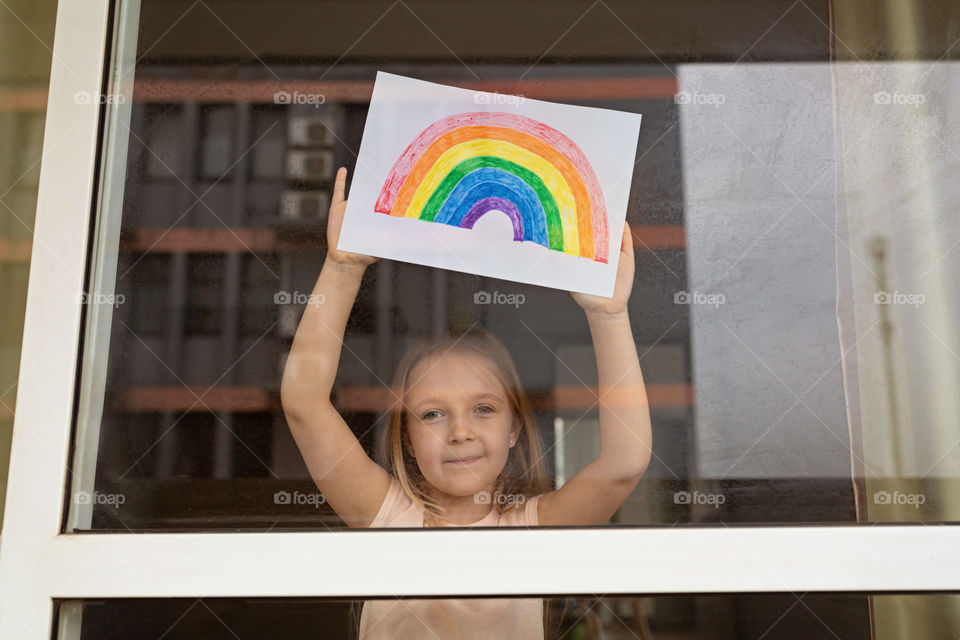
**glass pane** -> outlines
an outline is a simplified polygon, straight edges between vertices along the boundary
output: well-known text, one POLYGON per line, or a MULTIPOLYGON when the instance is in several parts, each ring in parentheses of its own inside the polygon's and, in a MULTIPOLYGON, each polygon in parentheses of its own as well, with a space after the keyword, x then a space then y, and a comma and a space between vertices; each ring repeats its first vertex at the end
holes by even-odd
MULTIPOLYGON (((483 327, 506 349, 519 380, 509 417, 523 417, 522 448, 493 470, 502 490, 485 503, 482 485, 458 488, 465 514, 500 513, 550 490, 581 486, 580 499, 564 501, 570 514, 603 498, 609 524, 674 526, 743 523, 830 523, 958 520, 960 343, 957 299, 948 287, 960 269, 953 187, 960 143, 949 115, 959 53, 932 1, 886 8, 889 29, 868 28, 879 12, 871 3, 745 1, 735 13, 723 2, 512 3, 506 32, 502 3, 278 3, 221 1, 188 8, 158 0, 142 0, 129 127, 105 142, 105 185, 123 184, 122 206, 100 210, 97 264, 118 263, 91 286, 115 294, 108 305, 90 305, 69 528, 108 530, 342 528, 348 520, 373 524, 377 509, 337 513, 313 479, 324 474, 323 456, 294 437, 280 402, 281 379, 301 320, 320 301, 313 290, 327 258, 327 219, 336 167, 354 169, 377 70, 490 92, 643 114, 627 216, 635 246, 627 339, 598 350, 583 310, 566 292, 381 259, 365 271, 344 328, 333 385, 306 388, 321 410, 329 402, 371 460, 398 473, 380 446, 391 437, 421 491, 433 487, 391 419, 391 383, 404 355, 435 336, 483 327), (591 487, 582 472, 595 459, 643 460, 647 454, 641 395, 633 393, 630 421, 600 417, 597 364, 636 350, 650 413, 651 460, 634 487, 615 499, 610 476, 591 487)), ((434 374, 443 383, 467 381, 470 361, 461 348, 434 374)), ((374 472, 350 481, 372 496, 374 472)), ((312 418, 312 433, 334 429, 340 423, 312 418)), ((508 387, 480 376, 492 390, 508 387)))
POLYGON ((54 0, 39 2, 16 1, 4 3, 4 9, 0 14, 0 151, 0 291, 4 295, 0 308, 0 528, 3 523, 12 445, 13 422, 16 410, 27 292, 30 267, 46 117, 47 95, 53 57, 48 42, 52 44, 58 3, 54 0))
POLYGON ((280 637, 290 640, 321 637, 336 640, 384 637, 384 622, 396 633, 408 629, 412 632, 388 637, 449 638, 494 637, 557 640, 641 639, 696 640, 788 640, 814 638, 905 640, 924 637, 955 637, 960 629, 960 599, 954 594, 867 595, 853 594, 725 594, 685 596, 549 597, 544 599, 470 598, 425 600, 413 598, 361 601, 321 599, 148 599, 68 600, 59 602, 59 638, 74 637, 90 640, 137 637, 175 640, 201 637, 251 640, 280 637), (510 634, 506 626, 531 622, 532 635, 510 634), (423 626, 439 620, 453 621, 451 627, 423 626), (385 613, 381 623, 375 624, 370 612, 385 613), (484 621, 465 631, 463 623, 479 619, 484 621), (488 635, 499 630, 507 631, 502 636, 488 635), (492 618, 490 612, 498 612, 502 617, 492 618))

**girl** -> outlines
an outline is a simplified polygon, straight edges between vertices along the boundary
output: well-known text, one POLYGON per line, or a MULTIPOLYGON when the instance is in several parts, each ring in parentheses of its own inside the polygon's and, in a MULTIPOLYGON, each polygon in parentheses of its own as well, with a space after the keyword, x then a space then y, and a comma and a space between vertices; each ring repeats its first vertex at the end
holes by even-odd
MULTIPOLYGON (((291 348, 281 386, 282 405, 291 430, 314 481, 331 506, 349 527, 545 526, 605 524, 633 491, 651 459, 651 434, 649 408, 626 308, 635 269, 629 225, 624 225, 614 296, 609 298, 570 292, 587 316, 597 360, 600 454, 558 490, 550 491, 544 475, 543 456, 530 406, 508 351, 485 330, 425 340, 403 356, 392 387, 394 401, 381 445, 386 469, 370 458, 330 401, 347 321, 365 269, 378 258, 338 250, 337 245, 345 207, 346 168, 338 169, 328 218, 326 258, 313 292, 321 304, 307 304, 291 348)), ((530 599, 366 601, 360 623, 360 638, 543 638, 542 601, 530 599)))

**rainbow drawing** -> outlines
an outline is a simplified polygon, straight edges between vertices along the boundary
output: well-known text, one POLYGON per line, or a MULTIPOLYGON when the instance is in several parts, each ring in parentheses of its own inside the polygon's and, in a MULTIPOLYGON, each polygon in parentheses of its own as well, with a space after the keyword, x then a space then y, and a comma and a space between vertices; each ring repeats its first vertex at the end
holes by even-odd
POLYGON ((517 114, 494 112, 471 112, 453 115, 434 122, 411 142, 392 167, 375 204, 375 211, 397 217, 413 218, 470 229, 487 211, 498 210, 507 215, 513 223, 514 241, 529 241, 563 253, 604 263, 608 263, 608 236, 607 217, 603 194, 593 170, 580 148, 561 132, 539 121, 517 114))

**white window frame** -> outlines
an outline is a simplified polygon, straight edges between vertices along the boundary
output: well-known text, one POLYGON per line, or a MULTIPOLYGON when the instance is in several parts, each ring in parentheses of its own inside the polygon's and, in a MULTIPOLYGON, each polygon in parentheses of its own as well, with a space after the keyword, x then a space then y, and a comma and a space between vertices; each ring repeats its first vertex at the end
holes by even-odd
POLYGON ((454 531, 424 530, 238 533, 63 533, 83 310, 74 300, 84 286, 97 171, 101 106, 96 100, 77 104, 76 92, 100 95, 104 80, 111 0, 60 1, 58 9, 24 335, 4 526, 0 543, 0 638, 47 638, 53 630, 54 599, 155 597, 408 596, 483 595, 781 592, 891 592, 960 591, 960 525, 896 524, 811 526, 633 527, 560 528, 454 531))

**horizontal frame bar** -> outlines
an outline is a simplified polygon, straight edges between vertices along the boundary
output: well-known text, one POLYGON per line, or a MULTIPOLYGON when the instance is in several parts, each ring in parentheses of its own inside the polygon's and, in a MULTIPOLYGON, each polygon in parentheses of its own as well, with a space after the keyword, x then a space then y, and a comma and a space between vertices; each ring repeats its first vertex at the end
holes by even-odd
POLYGON ((313 532, 149 534, 73 534, 58 536, 37 568, 47 593, 56 598, 111 597, 391 596, 470 595, 681 593, 845 591, 960 591, 960 525, 875 525, 776 527, 462 529, 458 530, 358 530, 313 532))

